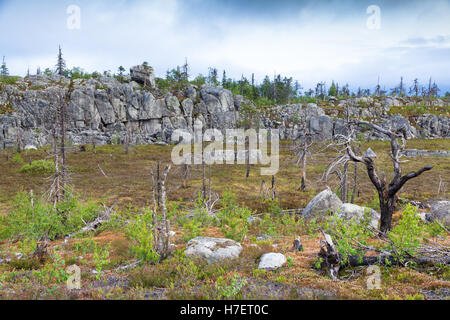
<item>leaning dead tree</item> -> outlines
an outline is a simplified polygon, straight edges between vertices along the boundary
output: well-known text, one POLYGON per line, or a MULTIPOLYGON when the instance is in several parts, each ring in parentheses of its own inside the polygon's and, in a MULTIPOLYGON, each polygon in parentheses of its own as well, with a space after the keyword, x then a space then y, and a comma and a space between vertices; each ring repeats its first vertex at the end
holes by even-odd
POLYGON ((426 166, 417 171, 411 172, 405 175, 402 174, 401 163, 401 157, 405 147, 407 138, 407 134, 405 125, 397 129, 385 129, 378 125, 365 121, 359 121, 354 124, 357 126, 367 126, 376 131, 388 137, 390 141, 391 148, 390 157, 393 164, 394 176, 389 185, 385 179, 380 178, 376 171, 375 162, 376 155, 369 149, 363 156, 358 156, 351 144, 352 141, 351 134, 344 138, 344 146, 350 161, 364 164, 371 181, 377 190, 379 198, 381 213, 381 219, 380 232, 385 233, 391 230, 392 218, 395 208, 396 196, 403 186, 410 180, 419 176, 425 172, 431 170, 433 166, 426 166))
POLYGON ((153 211, 152 222, 154 230, 154 240, 157 252, 160 256, 160 260, 163 260, 167 258, 169 254, 170 236, 170 223, 167 214, 167 208, 166 204, 167 200, 166 191, 166 185, 167 177, 172 166, 168 164, 162 174, 160 174, 160 164, 158 163, 157 169, 158 171, 156 177, 153 169, 150 170, 153 184, 153 188, 152 193, 154 206, 153 211), (158 215, 162 216, 160 221, 158 215))

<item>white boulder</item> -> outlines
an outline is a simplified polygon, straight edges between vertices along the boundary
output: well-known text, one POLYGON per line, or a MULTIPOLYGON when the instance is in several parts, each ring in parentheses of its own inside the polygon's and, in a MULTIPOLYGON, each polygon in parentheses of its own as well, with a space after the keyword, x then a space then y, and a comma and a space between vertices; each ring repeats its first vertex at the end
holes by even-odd
POLYGON ((229 259, 233 259, 238 258, 242 250, 241 244, 233 240, 227 239, 217 238, 199 237, 189 241, 187 245, 185 253, 187 257, 199 257, 206 260, 210 264, 221 261, 229 259))

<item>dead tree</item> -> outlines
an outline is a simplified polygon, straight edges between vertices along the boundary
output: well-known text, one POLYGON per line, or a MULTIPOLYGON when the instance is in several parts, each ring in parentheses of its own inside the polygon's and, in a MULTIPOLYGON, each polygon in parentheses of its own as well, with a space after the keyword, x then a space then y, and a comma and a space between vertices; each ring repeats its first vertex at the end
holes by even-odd
MULTIPOLYGON (((321 230, 325 240, 321 241, 321 248, 318 255, 321 260, 321 267, 326 266, 333 280, 337 281, 339 270, 348 266, 350 267, 380 265, 390 266, 391 265, 401 265, 406 266, 410 261, 422 266, 433 265, 448 265, 450 262, 450 252, 449 247, 438 244, 428 245, 423 245, 413 252, 407 251, 398 247, 389 239, 385 237, 379 239, 389 246, 378 248, 366 246, 355 240, 351 241, 350 245, 355 249, 360 250, 360 254, 346 256, 346 260, 337 250, 333 240, 339 241, 339 235, 331 233, 329 234, 321 230), (367 252, 374 252, 378 255, 366 255, 367 252)), ((374 237, 378 237, 375 229, 369 227, 368 231, 372 233, 374 237)))
POLYGON ((432 166, 427 166, 415 172, 411 172, 402 176, 401 162, 401 158, 406 142, 407 137, 405 126, 395 130, 388 130, 366 121, 360 121, 355 124, 359 126, 365 125, 380 133, 385 135, 390 139, 391 149, 390 157, 393 163, 394 177, 388 185, 385 179, 380 178, 376 171, 374 158, 377 156, 370 149, 362 156, 357 156, 351 145, 351 138, 346 137, 345 146, 349 159, 354 162, 362 163, 366 166, 367 172, 371 181, 377 190, 379 198, 381 213, 381 220, 380 231, 383 233, 390 231, 392 223, 392 216, 394 212, 396 195, 408 181, 419 176, 423 173, 432 169, 432 166))
POLYGON ((298 156, 297 165, 302 164, 302 176, 300 189, 303 193, 306 189, 306 182, 307 160, 308 154, 310 154, 310 149, 313 144, 313 136, 310 131, 307 127, 306 119, 302 118, 300 121, 300 124, 302 133, 296 140, 300 142, 294 146, 294 153, 298 156))
POLYGON ((187 185, 189 178, 191 175, 190 165, 188 164, 183 164, 182 168, 183 172, 183 188, 187 189, 187 185))
POLYGON ((130 127, 129 129, 127 125, 125 139, 125 154, 128 155, 129 153, 130 139, 131 141, 130 127))
POLYGON ((354 204, 355 200, 355 194, 357 193, 358 183, 358 163, 356 162, 354 162, 354 182, 352 194, 351 201, 352 204, 354 204))
POLYGON ((167 165, 162 175, 160 173, 160 162, 157 166, 158 171, 156 179, 152 168, 151 171, 151 175, 153 183, 153 199, 154 205, 152 218, 153 222, 154 243, 161 260, 168 258, 170 246, 170 223, 167 214, 167 206, 166 185, 167 177, 172 166, 167 165), (159 205, 157 198, 158 188, 159 190, 161 199, 159 205), (161 222, 158 218, 158 211, 161 215, 161 222))
POLYGON ((60 161, 59 159, 58 148, 57 127, 56 122, 52 131, 53 145, 53 159, 55 170, 54 174, 50 178, 52 179, 52 183, 49 190, 48 195, 48 200, 52 201, 55 205, 60 202, 62 198, 61 191, 61 177, 59 165, 60 161))
POLYGON ((60 145, 61 165, 61 189, 62 197, 65 198, 66 186, 66 152, 65 145, 66 143, 65 138, 66 134, 65 131, 65 123, 66 105, 70 100, 70 95, 73 90, 73 83, 71 80, 70 84, 69 89, 65 97, 61 101, 59 110, 60 124, 60 137, 61 141, 60 145))
POLYGON ((276 188, 276 184, 275 177, 273 174, 272 178, 271 189, 272 201, 275 200, 275 199, 277 195, 276 188))
POLYGON ((319 256, 327 267, 334 282, 338 280, 338 275, 341 265, 341 257, 336 249, 331 236, 327 234, 322 230, 323 235, 325 240, 321 241, 321 246, 319 256))

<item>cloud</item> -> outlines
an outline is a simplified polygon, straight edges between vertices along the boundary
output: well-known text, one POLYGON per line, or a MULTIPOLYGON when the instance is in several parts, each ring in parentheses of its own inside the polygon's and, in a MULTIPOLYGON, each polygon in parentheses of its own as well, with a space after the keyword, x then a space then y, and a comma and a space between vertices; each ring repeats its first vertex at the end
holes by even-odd
POLYGON ((306 0, 302 1, 230 0, 151 0, 92 1, 82 0, 44 1, 0 0, 0 30, 7 30, 7 37, 0 37, 0 55, 6 55, 10 72, 24 75, 28 67, 33 71, 37 66, 50 67, 54 66, 58 45, 61 44, 68 66, 80 66, 89 71, 115 70, 121 65, 128 67, 146 61, 155 67, 156 75, 163 76, 166 70, 184 62, 187 56, 193 74, 206 73, 209 66, 227 70, 227 74, 235 78, 253 73, 260 82, 266 74, 281 73, 299 80, 306 89, 319 81, 330 81, 348 82, 354 86, 373 87, 379 75, 391 87, 401 76, 427 79, 430 75, 442 82, 441 88, 450 85, 450 76, 446 72, 448 64, 450 1, 436 0, 432 4, 421 1, 340 1, 334 0, 318 1, 306 0), (369 30, 366 25, 367 17, 366 8, 373 3, 381 7, 381 30, 369 30), (67 29, 67 6, 77 4, 81 10, 81 30, 67 29))

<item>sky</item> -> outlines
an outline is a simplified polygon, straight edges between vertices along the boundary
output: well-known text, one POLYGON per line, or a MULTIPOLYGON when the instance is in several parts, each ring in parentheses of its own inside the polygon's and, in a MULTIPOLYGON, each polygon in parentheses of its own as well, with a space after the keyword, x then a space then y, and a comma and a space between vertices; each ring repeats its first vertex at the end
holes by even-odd
POLYGON ((115 73, 120 65, 126 68, 148 61, 154 68, 157 76, 164 76, 167 70, 184 63, 186 57, 191 69, 191 75, 206 74, 211 66, 227 71, 227 76, 238 79, 243 75, 249 79, 254 72, 257 82, 261 82, 266 74, 272 77, 276 74, 295 78, 307 90, 322 80, 329 86, 333 80, 342 84, 349 83, 351 87, 375 88, 379 77, 381 85, 391 89, 403 78, 409 86, 416 77, 424 85, 431 76, 444 92, 450 89, 450 0, 417 1, 371 0, 340 1, 336 0, 277 0, 89 0, 0 0, 0 55, 6 56, 6 62, 11 74, 25 75, 28 67, 33 74, 37 68, 54 67, 59 44, 69 67, 79 66, 88 72, 110 70, 115 73))

